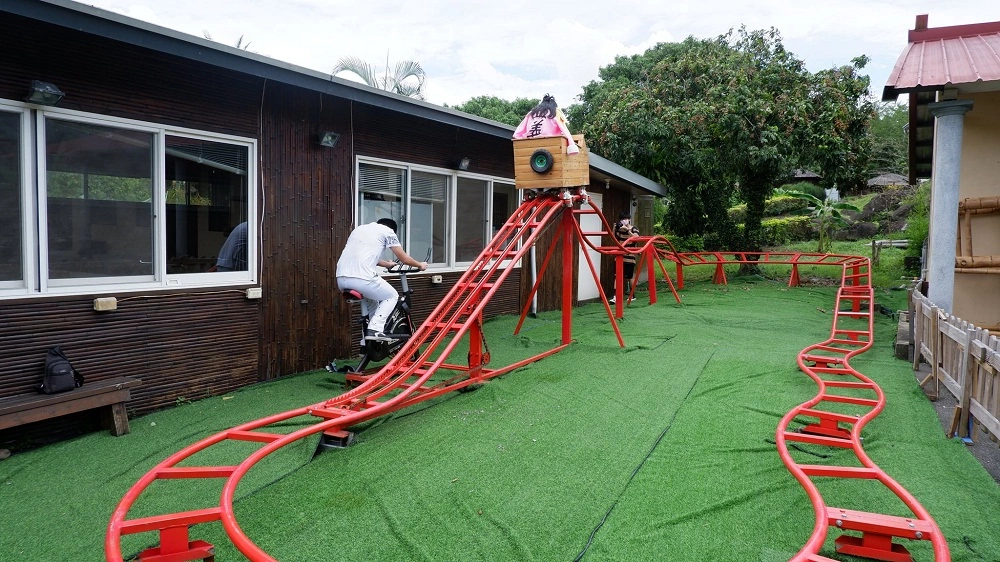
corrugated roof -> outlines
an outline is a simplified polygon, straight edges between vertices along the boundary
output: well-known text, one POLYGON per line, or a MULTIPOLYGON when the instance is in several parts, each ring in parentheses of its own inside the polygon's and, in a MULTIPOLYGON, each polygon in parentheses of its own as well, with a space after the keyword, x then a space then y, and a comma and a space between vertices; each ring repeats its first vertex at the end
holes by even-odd
POLYGON ((878 176, 867 181, 867 185, 872 186, 909 185, 908 177, 894 173, 886 173, 878 176))
POLYGON ((954 86, 963 91, 1000 90, 1000 22, 996 22, 934 28, 926 28, 927 16, 918 16, 916 29, 909 31, 909 43, 900 56, 884 88, 882 101, 894 101, 900 93, 918 91, 939 90, 947 86, 954 86))

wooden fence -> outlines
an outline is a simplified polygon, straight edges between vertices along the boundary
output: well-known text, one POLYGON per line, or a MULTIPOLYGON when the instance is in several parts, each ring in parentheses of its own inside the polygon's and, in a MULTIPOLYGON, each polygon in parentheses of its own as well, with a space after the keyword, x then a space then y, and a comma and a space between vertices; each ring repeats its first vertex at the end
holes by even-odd
POLYGON ((914 346, 913 367, 917 371, 922 360, 930 365, 931 373, 920 382, 922 387, 933 386, 926 391, 935 399, 939 396, 942 384, 958 401, 948 435, 966 438, 970 437, 970 418, 994 441, 1000 440, 1000 357, 1000 340, 988 331, 946 313, 931 302, 917 290, 910 291, 908 309, 912 342, 914 346))

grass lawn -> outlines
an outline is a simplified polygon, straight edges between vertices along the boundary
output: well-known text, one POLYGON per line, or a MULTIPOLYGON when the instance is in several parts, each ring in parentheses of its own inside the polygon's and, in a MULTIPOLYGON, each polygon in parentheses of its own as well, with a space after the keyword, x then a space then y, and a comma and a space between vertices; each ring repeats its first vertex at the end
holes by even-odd
MULTIPOLYGON (((358 426, 353 446, 312 456, 316 441, 302 442, 253 469, 241 485, 235 511, 242 528, 260 546, 281 561, 352 560, 596 560, 749 560, 765 562, 787 560, 808 540, 815 519, 806 495, 782 464, 773 442, 777 423, 787 411, 816 394, 815 384, 795 367, 797 351, 828 336, 836 286, 785 287, 786 279, 729 277, 729 286, 710 285, 711 267, 688 273, 680 306, 660 285, 660 303, 649 306, 642 292, 620 325, 627 347, 619 348, 602 305, 584 305, 573 312, 574 344, 562 352, 494 380, 475 391, 449 395, 358 426)), ((344 391, 324 370, 248 387, 230 395, 187 404, 132 420, 132 434, 118 438, 100 432, 19 454, 0 462, 0 560, 90 561, 103 559, 103 533, 112 511, 126 490, 156 463, 194 441, 240 423, 326 399, 344 391)), ((917 385, 908 362, 893 359, 894 320, 878 316, 874 348, 851 363, 882 386, 888 401, 885 411, 865 428, 865 448, 874 461, 920 500, 947 536, 953 561, 1000 560, 1000 488, 962 444, 945 438, 934 410, 917 385)), ((560 314, 544 312, 512 337, 517 318, 501 317, 485 323, 494 368, 559 344, 560 314)), ((158 481, 130 516, 216 505, 220 484, 206 481, 190 487, 158 481)), ((909 516, 900 502, 868 481, 836 481, 820 486, 829 505, 909 516)), ((242 560, 216 523, 194 527, 192 537, 215 543, 219 561, 242 560)), ((156 540, 152 534, 127 539, 125 555, 133 555, 156 540)), ((917 561, 933 558, 926 542, 906 543, 917 561)), ((830 450, 806 445, 804 454, 822 459, 830 450)), ((902 291, 883 291, 878 299, 896 299, 902 291)), ((823 554, 834 558, 832 531, 823 554)), ((233 450, 233 463, 245 458, 246 451, 233 450)))

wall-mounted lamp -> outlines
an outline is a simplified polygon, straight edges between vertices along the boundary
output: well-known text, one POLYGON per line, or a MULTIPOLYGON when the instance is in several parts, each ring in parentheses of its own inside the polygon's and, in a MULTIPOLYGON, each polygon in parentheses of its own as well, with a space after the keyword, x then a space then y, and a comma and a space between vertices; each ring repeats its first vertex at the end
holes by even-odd
POLYGON ((610 178, 606 178, 605 181, 605 189, 608 190, 610 189, 610 178))
POLYGON ((471 163, 470 157, 463 157, 460 161, 458 165, 458 170, 464 171, 468 170, 471 163))
POLYGON ((326 131, 319 133, 317 141, 319 145, 331 148, 335 147, 339 140, 341 135, 338 133, 330 131, 326 131))
POLYGON ((29 92, 25 100, 31 103, 42 105, 56 105, 65 95, 57 86, 51 83, 36 80, 32 80, 30 87, 29 92))

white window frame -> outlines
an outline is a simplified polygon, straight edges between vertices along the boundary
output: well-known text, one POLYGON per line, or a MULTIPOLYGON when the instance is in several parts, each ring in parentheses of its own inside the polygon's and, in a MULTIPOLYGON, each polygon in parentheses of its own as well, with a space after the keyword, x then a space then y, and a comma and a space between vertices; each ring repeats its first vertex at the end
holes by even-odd
MULTIPOLYGON (((464 271, 473 261, 456 262, 456 223, 458 187, 458 178, 464 178, 487 181, 487 188, 485 214, 487 233, 503 225, 492 224, 494 187, 497 183, 514 186, 514 179, 459 171, 451 169, 409 163, 401 161, 365 156, 357 156, 355 161, 353 194, 355 203, 353 211, 352 223, 357 226, 360 219, 362 202, 361 196, 360 169, 362 164, 381 166, 407 170, 403 196, 403 209, 405 219, 403 229, 404 250, 409 251, 406 245, 410 239, 409 235, 411 210, 411 189, 413 172, 424 172, 448 176, 448 196, 446 234, 447 239, 445 252, 447 257, 444 263, 431 263, 429 269, 437 271, 464 271)), ((506 260, 501 267, 506 267, 519 265, 506 260)), ((423 256, 410 255, 416 259, 423 259, 423 256)), ((516 205, 510 210, 512 214, 516 205)), ((515 189, 515 198, 518 193, 515 189)))
POLYGON ((32 145, 30 112, 25 104, 19 103, 10 103, 5 100, 0 100, 0 110, 5 112, 19 115, 20 127, 20 152, 18 160, 19 164, 21 223, 21 255, 22 275, 20 280, 8 281, 0 281, 0 295, 11 294, 15 296, 22 296, 26 294, 29 288, 35 281, 37 268, 35 264, 33 254, 27 248, 33 248, 35 243, 34 224, 34 195, 28 188, 33 182, 34 173, 31 164, 32 145))
POLYGON ((256 139, 65 109, 56 107, 40 106, 0 99, 0 110, 21 115, 21 146, 20 165, 22 221, 22 280, 0 282, 0 299, 65 295, 118 293, 167 289, 259 284, 260 220, 258 205, 261 186, 258 180, 257 163, 259 155, 256 139), (153 204, 152 228, 155 235, 152 244, 153 274, 149 276, 117 276, 50 280, 48 272, 47 193, 45 118, 148 132, 153 135, 153 204), (166 136, 182 137, 242 146, 247 148, 247 218, 248 226, 247 271, 167 274, 166 252, 167 244, 166 201, 166 136))

